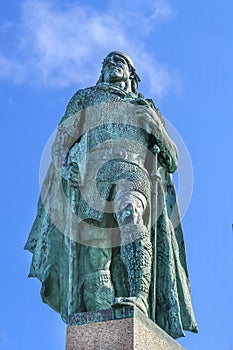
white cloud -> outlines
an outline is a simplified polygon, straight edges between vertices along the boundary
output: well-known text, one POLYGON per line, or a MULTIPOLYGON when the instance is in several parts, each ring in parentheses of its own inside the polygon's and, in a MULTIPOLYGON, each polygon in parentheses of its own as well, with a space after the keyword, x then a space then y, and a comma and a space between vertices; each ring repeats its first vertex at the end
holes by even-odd
POLYGON ((95 83, 99 75, 101 61, 108 52, 115 49, 124 51, 131 55, 140 71, 140 75, 149 81, 150 89, 154 94, 161 95, 173 82, 171 74, 154 59, 150 53, 145 51, 144 43, 147 33, 153 29, 155 20, 166 20, 173 15, 167 0, 148 0, 143 3, 139 0, 135 0, 133 5, 122 0, 117 1, 111 0, 107 2, 105 11, 96 9, 92 7, 76 5, 59 9, 52 5, 51 1, 24 1, 22 8, 22 17, 19 26, 19 45, 16 49, 16 58, 0 56, 0 76, 11 79, 15 82, 34 81, 59 88, 71 85, 82 86, 95 83))
POLYGON ((174 87, 178 91, 180 86, 179 85, 179 80, 177 75, 175 72, 171 72, 163 66, 158 63, 149 53, 144 52, 140 52, 136 57, 135 62, 136 67, 140 67, 140 70, 143 74, 143 79, 149 86, 149 91, 151 95, 155 94, 158 96, 162 96, 169 88, 174 87))
POLYGON ((153 2, 154 6, 154 11, 151 17, 151 19, 156 19, 156 18, 160 19, 167 20, 172 17, 173 17, 174 13, 170 6, 168 2, 164 0, 158 0, 157 2, 153 2))
POLYGON ((0 77, 11 80, 15 83, 19 83, 25 80, 25 76, 23 64, 14 59, 8 58, 3 55, 0 52, 0 77))
POLYGON ((138 0, 134 0, 132 5, 132 2, 127 2, 123 0, 111 0, 109 4, 109 9, 113 15, 118 17, 128 27, 134 27, 134 31, 140 34, 146 33, 154 28, 155 24, 155 21, 163 21, 168 19, 173 16, 173 11, 167 0, 148 0, 144 1, 138 0))

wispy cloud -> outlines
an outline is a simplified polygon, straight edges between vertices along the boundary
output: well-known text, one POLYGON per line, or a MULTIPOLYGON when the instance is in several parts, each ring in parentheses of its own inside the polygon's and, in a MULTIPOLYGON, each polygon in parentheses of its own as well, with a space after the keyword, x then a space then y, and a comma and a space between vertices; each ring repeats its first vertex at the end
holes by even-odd
POLYGON ((9 58, 5 56, 0 54, 0 77, 13 81, 15 83, 19 83, 23 81, 24 81, 25 77, 25 71, 24 73, 25 67, 19 61, 15 59, 9 58))
POLYGON ((154 27, 156 22, 167 20, 174 14, 167 0, 148 0, 143 3, 139 0, 135 0, 133 5, 121 0, 108 0, 103 10, 85 5, 64 6, 60 9, 50 1, 36 1, 24 1, 22 7, 21 20, 18 26, 18 46, 14 56, 5 56, 0 53, 0 77, 10 79, 14 82, 31 81, 58 88, 73 85, 83 85, 94 84, 98 77, 100 70, 100 64, 104 56, 110 51, 115 49, 125 51, 134 59, 136 66, 140 68, 140 75, 150 83, 150 90, 157 95, 162 95, 174 82, 174 78, 170 72, 155 60, 151 53, 145 50, 144 42, 148 34, 154 27))
POLYGON ((154 8, 154 12, 151 17, 151 19, 155 19, 157 18, 167 20, 172 17, 174 16, 174 9, 173 11, 168 2, 169 1, 162 0, 158 0, 157 2, 153 2, 154 8))
POLYGON ((127 2, 123 0, 111 0, 109 4, 109 9, 114 15, 114 17, 118 17, 122 23, 123 21, 127 27, 127 28, 132 27, 137 34, 144 35, 151 31, 155 26, 156 21, 160 21, 158 22, 169 20, 174 15, 174 11, 167 0, 148 0, 144 1, 138 0, 134 0, 133 5, 131 2, 127 2))

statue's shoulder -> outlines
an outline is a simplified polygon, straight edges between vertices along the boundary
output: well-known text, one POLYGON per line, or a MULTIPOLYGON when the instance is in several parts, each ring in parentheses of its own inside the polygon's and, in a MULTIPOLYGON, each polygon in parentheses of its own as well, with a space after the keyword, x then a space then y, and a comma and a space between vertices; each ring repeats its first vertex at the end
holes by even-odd
POLYGON ((73 115, 82 109, 86 107, 86 101, 88 101, 91 97, 95 95, 96 91, 96 86, 91 86, 93 87, 89 87, 78 90, 71 98, 66 108, 65 113, 61 120, 59 124, 60 124, 66 119, 72 115, 73 115))
POLYGON ((161 112, 157 106, 155 104, 153 100, 154 99, 148 98, 146 100, 150 107, 154 110, 164 126, 165 124, 165 120, 161 112))
POLYGON ((137 97, 133 99, 134 103, 140 104, 141 105, 145 105, 155 112, 157 116, 163 125, 165 126, 165 120, 160 111, 155 104, 153 100, 154 99, 149 98, 145 98, 143 93, 138 93, 137 97))
POLYGON ((73 96, 70 101, 70 103, 77 101, 83 101, 89 98, 95 94, 97 89, 96 86, 92 86, 90 87, 84 88, 77 91, 73 96))

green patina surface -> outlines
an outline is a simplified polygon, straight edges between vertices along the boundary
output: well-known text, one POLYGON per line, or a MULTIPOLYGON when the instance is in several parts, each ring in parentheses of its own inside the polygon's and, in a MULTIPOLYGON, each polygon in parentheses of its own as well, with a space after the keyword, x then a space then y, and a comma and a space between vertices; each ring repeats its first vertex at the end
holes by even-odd
POLYGON ((43 300, 60 314, 66 323, 72 314, 112 308, 116 312, 126 306, 134 305, 175 339, 184 335, 182 330, 197 331, 197 327, 192 309, 182 227, 172 175, 178 165, 178 153, 175 145, 167 133, 163 117, 152 101, 137 93, 139 79, 132 61, 126 54, 116 51, 111 53, 104 59, 100 77, 95 86, 80 90, 72 97, 58 126, 56 138, 52 147, 52 161, 43 185, 38 205, 38 212, 25 248, 33 253, 29 277, 37 277, 42 283, 41 295, 43 300))

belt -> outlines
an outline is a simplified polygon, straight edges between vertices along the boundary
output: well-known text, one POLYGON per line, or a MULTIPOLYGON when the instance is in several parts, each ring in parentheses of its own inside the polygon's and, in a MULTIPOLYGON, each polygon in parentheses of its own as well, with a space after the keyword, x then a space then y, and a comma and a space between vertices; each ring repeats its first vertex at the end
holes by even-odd
POLYGON ((97 150, 88 153, 87 157, 87 161, 95 162, 96 161, 106 161, 118 159, 139 165, 140 167, 144 167, 145 160, 146 156, 146 151, 144 155, 136 153, 135 153, 125 149, 121 148, 117 148, 113 149, 109 149, 97 150))

